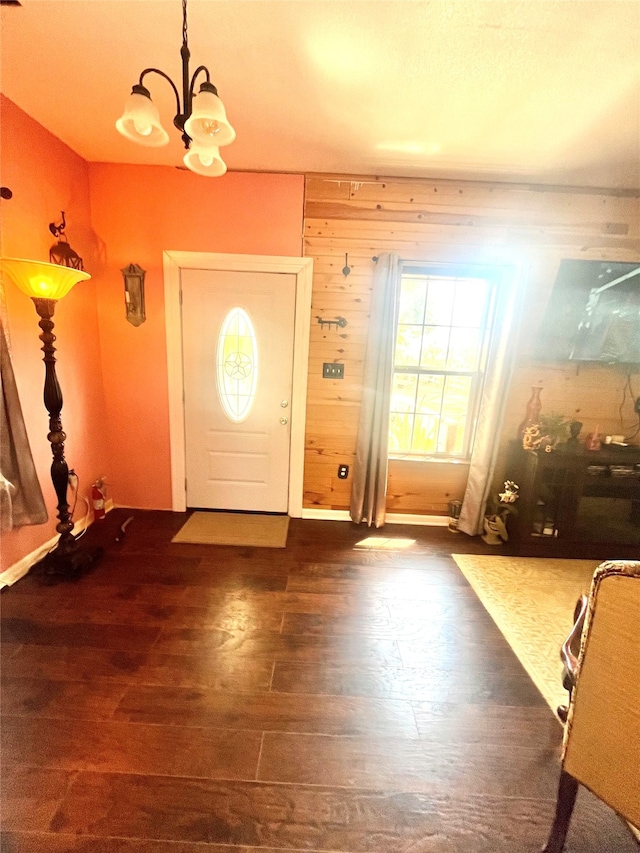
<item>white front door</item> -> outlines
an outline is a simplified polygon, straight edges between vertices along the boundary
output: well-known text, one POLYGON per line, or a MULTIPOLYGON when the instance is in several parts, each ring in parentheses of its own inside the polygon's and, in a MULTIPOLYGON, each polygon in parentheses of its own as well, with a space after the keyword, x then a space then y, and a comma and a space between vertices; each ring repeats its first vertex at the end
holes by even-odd
POLYGON ((288 507, 291 421, 291 406, 296 280, 295 274, 282 273, 181 269, 186 485, 187 506, 191 507, 276 512, 286 512, 288 507))

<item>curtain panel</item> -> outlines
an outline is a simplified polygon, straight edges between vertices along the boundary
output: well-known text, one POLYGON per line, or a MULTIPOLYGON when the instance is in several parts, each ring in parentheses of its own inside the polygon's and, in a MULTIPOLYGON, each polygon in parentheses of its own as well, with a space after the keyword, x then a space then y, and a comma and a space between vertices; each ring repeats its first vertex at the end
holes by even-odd
POLYGON ((500 438, 517 346, 514 325, 520 296, 516 281, 516 269, 504 270, 498 286, 496 313, 487 363, 487 369, 471 458, 468 478, 457 529, 472 536, 483 532, 485 511, 493 486, 493 479, 500 443, 500 438))
POLYGON ((30 448, 7 343, 4 327, 0 323, 0 375, 2 390, 2 404, 0 414, 0 527, 4 532, 16 527, 46 523, 48 516, 30 448))
POLYGON ((352 488, 351 492, 350 515, 354 522, 379 527, 384 525, 388 467, 388 438, 390 411, 390 402, 400 281, 400 260, 396 253, 387 253, 379 256, 374 274, 368 339, 365 358, 364 377, 352 488))

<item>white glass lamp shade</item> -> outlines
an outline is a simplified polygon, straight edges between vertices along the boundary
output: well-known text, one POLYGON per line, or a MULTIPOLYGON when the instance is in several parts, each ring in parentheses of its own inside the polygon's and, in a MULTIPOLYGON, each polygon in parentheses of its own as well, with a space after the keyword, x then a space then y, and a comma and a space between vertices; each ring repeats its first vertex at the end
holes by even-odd
POLYGON ((125 137, 142 145, 153 147, 159 147, 169 143, 169 135, 161 125, 158 111, 143 86, 135 86, 126 103, 124 113, 116 122, 116 128, 125 137))
POLYGON ((77 283, 92 278, 87 272, 60 265, 30 260, 11 258, 1 258, 0 263, 3 272, 7 274, 18 288, 31 298, 40 298, 54 300, 58 300, 65 296, 77 283))
POLYGON ((193 97, 191 114, 185 123, 184 130, 199 147, 220 147, 232 143, 236 136, 235 131, 228 121, 224 105, 215 92, 215 87, 211 84, 203 83, 198 94, 193 97))
POLYGON ((213 177, 218 177, 224 175, 227 170, 227 166, 222 159, 216 146, 200 147, 192 142, 191 147, 183 159, 185 166, 192 171, 204 176, 213 177))

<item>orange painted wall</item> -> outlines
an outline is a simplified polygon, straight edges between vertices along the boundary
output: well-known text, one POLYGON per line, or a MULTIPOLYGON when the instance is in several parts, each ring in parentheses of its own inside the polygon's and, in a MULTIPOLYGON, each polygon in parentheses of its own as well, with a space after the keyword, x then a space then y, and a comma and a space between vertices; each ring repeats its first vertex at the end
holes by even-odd
MULTIPOLYGON (((1 201, 0 253, 5 256, 48 260, 49 248, 55 241, 48 229, 50 221, 59 222, 61 209, 66 213, 68 240, 83 258, 87 270, 94 274, 97 264, 97 248, 91 227, 88 164, 5 97, 0 96, 0 116, 2 136, 1 183, 13 191, 13 199, 1 201)), ((105 405, 100 366, 99 332, 96 305, 96 279, 76 286, 57 306, 54 318, 58 364, 57 371, 64 398, 62 424, 68 436, 65 448, 67 463, 79 474, 81 494, 88 494, 90 485, 102 472, 107 460, 105 444, 98 437, 104 433, 105 405)), ((50 477, 51 451, 47 440, 48 418, 43 402, 44 367, 40 348, 38 318, 31 301, 8 280, 4 285, 4 316, 9 332, 13 366, 32 451, 49 513, 49 523, 24 527, 3 534, 0 552, 0 570, 8 567, 55 535, 56 501, 50 477)), ((84 504, 79 500, 75 518, 80 520, 85 514, 84 504)))
POLYGON ((209 179, 172 167, 90 164, 92 224, 100 243, 100 281, 97 293, 101 335, 102 367, 109 427, 105 437, 109 441, 111 465, 106 473, 115 504, 144 508, 167 509, 171 507, 170 456, 162 256, 164 250, 301 256, 302 239, 304 176, 251 173, 229 173, 219 179, 209 179), (134 261, 145 269, 146 322, 136 328, 126 322, 121 268, 134 261))

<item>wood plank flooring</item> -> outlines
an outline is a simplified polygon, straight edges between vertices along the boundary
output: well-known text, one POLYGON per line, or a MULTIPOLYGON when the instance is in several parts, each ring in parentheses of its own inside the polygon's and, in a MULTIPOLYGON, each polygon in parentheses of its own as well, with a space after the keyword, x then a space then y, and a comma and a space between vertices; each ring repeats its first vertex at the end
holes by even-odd
MULTIPOLYGON (((86 535, 107 545, 105 556, 88 576, 51 585, 34 572, 2 593, 2 737, 3 829, 0 848, 6 853, 401 853, 531 853, 541 848, 551 823, 559 766, 560 727, 449 555, 452 550, 487 552, 483 544, 439 528, 385 528, 385 535, 416 539, 404 552, 353 549, 370 532, 346 523, 292 520, 287 549, 257 549, 170 544, 186 515, 116 510, 86 535), (129 513, 135 516, 123 542, 115 543, 117 526, 129 513)), ((624 824, 590 793, 581 790, 566 853, 632 853, 638 849, 624 824)))

